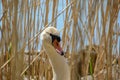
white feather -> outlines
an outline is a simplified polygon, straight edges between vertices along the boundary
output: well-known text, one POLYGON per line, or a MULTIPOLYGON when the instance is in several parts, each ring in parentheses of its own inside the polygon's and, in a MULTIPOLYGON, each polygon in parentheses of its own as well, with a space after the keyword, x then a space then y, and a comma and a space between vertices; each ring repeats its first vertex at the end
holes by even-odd
POLYGON ((68 64, 67 65, 66 61, 65 57, 64 57, 57 53, 55 49, 52 45, 51 43, 52 41, 51 36, 47 33, 49 33, 59 36, 59 31, 54 27, 47 27, 41 34, 41 40, 43 41, 43 45, 49 58, 52 68, 53 72, 53 80, 70 80, 70 70, 68 64))

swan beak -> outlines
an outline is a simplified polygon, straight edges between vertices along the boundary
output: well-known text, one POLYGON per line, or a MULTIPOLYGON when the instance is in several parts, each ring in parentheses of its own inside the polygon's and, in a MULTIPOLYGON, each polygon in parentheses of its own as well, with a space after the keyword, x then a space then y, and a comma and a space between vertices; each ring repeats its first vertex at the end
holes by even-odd
POLYGON ((60 55, 64 55, 64 52, 61 47, 59 42, 55 39, 53 42, 53 46, 54 46, 58 54, 59 53, 60 55))

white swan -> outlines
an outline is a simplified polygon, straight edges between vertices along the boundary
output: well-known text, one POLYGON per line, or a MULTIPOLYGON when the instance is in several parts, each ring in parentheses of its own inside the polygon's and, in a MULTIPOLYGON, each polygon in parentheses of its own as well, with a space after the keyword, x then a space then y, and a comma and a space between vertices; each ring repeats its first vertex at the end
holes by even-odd
POLYGON ((64 56, 62 56, 63 52, 62 48, 60 46, 59 41, 60 43, 59 31, 54 27, 47 27, 41 34, 41 36, 40 36, 44 47, 47 54, 49 58, 51 66, 52 66, 53 74, 53 79, 51 80, 70 80, 70 70, 68 64, 67 65, 66 60, 64 56))

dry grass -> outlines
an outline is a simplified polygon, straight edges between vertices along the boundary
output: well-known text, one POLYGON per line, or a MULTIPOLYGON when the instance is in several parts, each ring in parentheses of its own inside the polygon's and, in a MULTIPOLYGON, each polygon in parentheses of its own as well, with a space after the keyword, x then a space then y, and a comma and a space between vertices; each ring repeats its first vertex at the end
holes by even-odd
POLYGON ((66 52, 66 57, 68 58, 71 69, 71 80, 80 80, 82 77, 87 78, 84 76, 90 75, 97 80, 116 80, 120 79, 120 69, 119 71, 120 63, 120 37, 119 39, 120 33, 120 27, 118 23, 118 16, 119 10, 120 0, 0 0, 0 5, 2 6, 2 10, 0 13, 1 17, 0 18, 0 80, 23 80, 24 78, 38 80, 44 80, 45 77, 48 80, 52 80, 52 74, 51 65, 49 64, 49 60, 42 47, 39 35, 43 28, 43 27, 47 27, 50 25, 57 27, 59 22, 57 18, 62 15, 63 24, 64 24, 62 32, 62 46, 66 52), (60 12, 58 7, 64 5, 63 9, 60 12), (30 52, 26 52, 27 49, 30 52), (41 50, 39 52, 35 50, 41 50))

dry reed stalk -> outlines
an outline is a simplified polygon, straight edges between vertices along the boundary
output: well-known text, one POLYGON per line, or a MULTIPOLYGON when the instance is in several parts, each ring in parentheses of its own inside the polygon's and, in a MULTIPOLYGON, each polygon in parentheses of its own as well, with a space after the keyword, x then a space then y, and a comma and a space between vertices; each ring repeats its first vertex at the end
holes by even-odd
MULTIPOLYGON (((53 0, 53 4, 52 11, 52 22, 54 20, 57 15, 58 7, 58 5, 57 5, 59 1, 60 0, 53 0)), ((55 23, 51 24, 56 27, 56 21, 53 22, 55 23)))
MULTIPOLYGON (((110 66, 110 70, 108 69, 107 68, 108 72, 108 77, 107 75, 108 79, 112 79, 112 47, 113 49, 112 43, 113 39, 112 41, 113 35, 113 25, 117 17, 118 13, 118 0, 115 1, 114 0, 112 4, 111 2, 112 8, 111 6, 112 10, 110 12, 110 23, 108 35, 107 40, 109 42, 109 46, 108 50, 109 48, 108 53, 110 53, 106 56, 108 56, 108 65, 106 66, 110 66), (114 13, 113 14, 113 12, 114 12, 114 13)), ((110 4, 109 3, 109 5, 110 5, 110 4)))
POLYGON ((49 1, 50 0, 46 1, 46 13, 45 17, 46 15, 45 20, 45 24, 43 25, 47 25, 48 24, 48 20, 49 8, 49 1))

